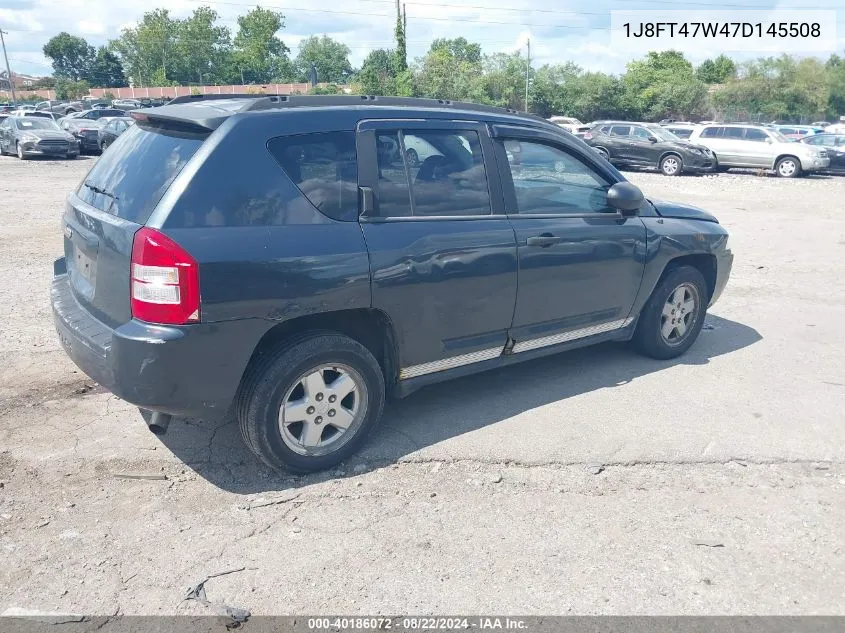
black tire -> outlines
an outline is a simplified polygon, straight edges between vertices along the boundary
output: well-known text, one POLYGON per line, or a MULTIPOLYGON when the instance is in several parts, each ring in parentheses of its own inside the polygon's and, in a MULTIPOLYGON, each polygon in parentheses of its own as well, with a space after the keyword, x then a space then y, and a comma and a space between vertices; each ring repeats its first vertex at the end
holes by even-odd
MULTIPOLYGON (((245 444, 262 462, 275 469, 303 473, 327 469, 346 459, 358 450, 382 415, 385 398, 385 380, 378 362, 364 346, 347 336, 332 332, 314 332, 287 342, 257 359, 244 376, 237 402, 236 414, 245 444), (364 407, 356 421, 343 435, 350 434, 346 439, 338 438, 338 447, 334 449, 316 448, 321 454, 304 454, 291 448, 291 438, 284 439, 279 425, 280 409, 285 398, 297 390, 303 376, 313 371, 319 366, 341 365, 355 373, 362 384, 355 393, 359 407, 364 407)), ((326 439, 331 440, 335 431, 327 417, 319 439, 323 443, 326 430, 331 427, 333 433, 326 439)), ((304 423, 299 433, 305 433, 304 423)))
POLYGON ((594 148, 597 154, 602 158, 606 160, 609 160, 609 154, 607 150, 605 148, 601 147, 596 147, 594 148))
POLYGON ((714 164, 713 169, 713 173, 726 173, 728 170, 728 168, 720 165, 718 161, 718 158, 714 152, 713 156, 714 164))
MULTIPOLYGON (((633 340, 634 345, 639 352, 650 357, 663 360, 678 357, 688 350, 695 342, 703 326, 709 297, 706 282, 701 272, 695 267, 683 265, 666 270, 640 314, 633 340), (683 336, 679 336, 673 341, 670 336, 680 330, 673 329, 668 340, 662 332, 664 325, 668 325, 664 320, 663 311, 669 300, 680 287, 695 299, 695 308, 682 315, 678 313, 678 319, 684 322, 685 331, 683 336)), ((666 317, 670 320, 676 316, 672 313, 666 317)))
POLYGON ((417 166, 419 163, 419 157, 417 152, 412 148, 406 149, 406 157, 410 166, 417 166))
POLYGON ((798 158, 791 156, 784 156, 778 160, 775 166, 775 172, 778 177, 789 178, 797 177, 801 175, 801 164, 798 158))
POLYGON ((683 162, 680 156, 673 154, 668 154, 661 159, 658 166, 659 170, 663 175, 672 177, 681 175, 683 171, 683 162))
POLYGON ((16 143, 15 147, 16 149, 16 154, 20 160, 27 160, 26 156, 23 152, 21 147, 19 143, 16 143))

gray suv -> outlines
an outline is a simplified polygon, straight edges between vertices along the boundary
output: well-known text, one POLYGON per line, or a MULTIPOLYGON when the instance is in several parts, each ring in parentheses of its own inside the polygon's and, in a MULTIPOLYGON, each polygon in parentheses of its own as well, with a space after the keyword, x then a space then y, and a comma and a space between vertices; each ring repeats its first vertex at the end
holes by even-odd
POLYGON ((689 141, 709 148, 715 156, 718 168, 763 168, 773 170, 780 177, 795 177, 807 172, 823 170, 829 166, 829 159, 826 150, 791 141, 775 129, 754 125, 730 124, 715 124, 700 127, 690 135, 689 141))

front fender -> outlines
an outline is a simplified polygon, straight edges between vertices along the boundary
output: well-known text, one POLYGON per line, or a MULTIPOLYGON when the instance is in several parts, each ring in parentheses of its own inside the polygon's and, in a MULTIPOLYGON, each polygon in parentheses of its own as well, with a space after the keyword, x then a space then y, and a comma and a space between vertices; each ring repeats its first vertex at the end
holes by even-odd
POLYGON ((686 218, 641 217, 646 229, 646 247, 643 278, 631 315, 638 315, 651 295, 666 268, 675 260, 689 255, 712 257, 716 268, 715 272, 713 300, 717 297, 726 280, 723 276, 730 270, 732 255, 727 248, 727 231, 720 225, 711 221, 686 218))

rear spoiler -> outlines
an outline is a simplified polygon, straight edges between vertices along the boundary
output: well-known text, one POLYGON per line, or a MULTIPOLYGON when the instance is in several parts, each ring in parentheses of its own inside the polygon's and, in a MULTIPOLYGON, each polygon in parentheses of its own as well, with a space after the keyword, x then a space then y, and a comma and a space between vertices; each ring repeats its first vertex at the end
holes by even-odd
POLYGON ((155 108, 129 111, 129 116, 139 123, 148 123, 183 128, 203 132, 213 131, 218 127, 230 116, 230 112, 222 113, 218 109, 208 108, 203 109, 211 112, 202 112, 195 106, 168 105, 155 108))

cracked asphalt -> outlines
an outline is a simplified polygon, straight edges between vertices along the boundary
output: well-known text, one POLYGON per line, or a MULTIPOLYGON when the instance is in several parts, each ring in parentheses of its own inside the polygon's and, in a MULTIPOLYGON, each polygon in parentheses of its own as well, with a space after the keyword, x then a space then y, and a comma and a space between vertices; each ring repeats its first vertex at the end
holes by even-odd
POLYGON ((208 600, 264 614, 845 614, 845 336, 844 178, 814 177, 791 181, 742 174, 673 178, 646 173, 628 174, 651 197, 695 204, 715 213, 729 229, 736 260, 731 280, 694 349, 681 359, 664 363, 638 357, 624 346, 606 345, 433 386, 387 408, 382 426, 362 453, 338 470, 303 478, 272 473, 250 458, 232 422, 175 421, 164 439, 150 435, 135 409, 104 392, 77 371, 59 348, 48 309, 52 261, 61 251, 60 215, 65 194, 78 184, 91 162, 22 161, 0 158, 0 544, 0 612, 17 609, 92 614, 209 613, 207 606, 182 601, 188 587, 217 572, 244 569, 206 582, 208 600))

